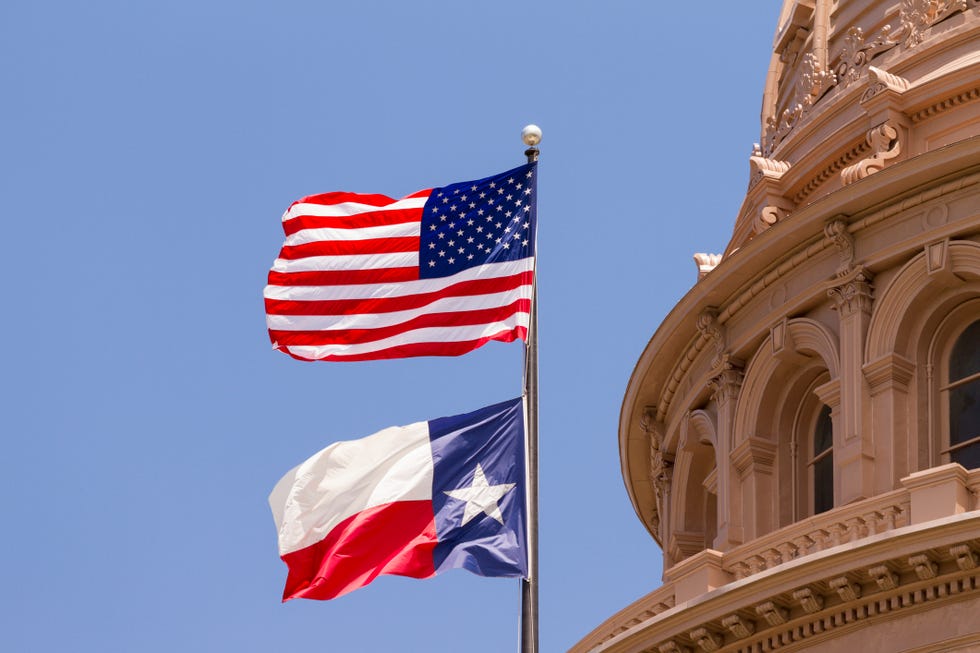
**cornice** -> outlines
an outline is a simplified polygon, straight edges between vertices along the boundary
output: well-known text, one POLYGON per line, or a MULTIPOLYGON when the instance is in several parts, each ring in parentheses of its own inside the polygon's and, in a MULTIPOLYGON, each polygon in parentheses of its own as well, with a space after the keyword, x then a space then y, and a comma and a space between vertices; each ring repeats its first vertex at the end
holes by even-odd
MULTIPOLYGON (((840 634, 854 624, 866 624, 872 620, 925 609, 941 601, 980 597, 980 570, 977 553, 980 548, 980 512, 974 511, 919 525, 905 527, 828 549, 725 585, 686 602, 667 607, 665 587, 650 595, 660 599, 663 610, 642 618, 638 615, 613 635, 601 627, 571 650, 575 653, 631 653, 639 651, 657 651, 670 641, 679 650, 731 652, 775 649, 790 644, 807 645, 840 634), (706 632, 715 638, 701 644, 706 632)), ((629 607, 603 624, 614 624, 633 612, 629 607)))

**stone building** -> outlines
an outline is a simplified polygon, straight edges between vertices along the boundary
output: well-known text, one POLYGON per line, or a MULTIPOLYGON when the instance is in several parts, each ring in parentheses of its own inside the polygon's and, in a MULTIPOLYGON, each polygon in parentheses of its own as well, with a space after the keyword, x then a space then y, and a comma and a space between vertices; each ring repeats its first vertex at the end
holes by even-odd
POLYGON ((618 427, 622 472, 635 512, 664 552, 663 585, 608 619, 571 650, 575 652, 722 652, 858 650, 880 652, 980 651, 980 144, 980 0, 785 0, 763 95, 761 137, 751 156, 748 189, 723 255, 697 254, 698 280, 655 332, 629 380, 618 427))

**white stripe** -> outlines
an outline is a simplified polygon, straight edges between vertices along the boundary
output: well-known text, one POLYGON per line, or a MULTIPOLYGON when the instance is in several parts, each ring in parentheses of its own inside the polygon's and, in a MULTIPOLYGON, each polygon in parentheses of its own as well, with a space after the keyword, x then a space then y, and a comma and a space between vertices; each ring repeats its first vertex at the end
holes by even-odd
POLYGON ((415 252, 403 252, 383 254, 344 255, 308 257, 294 260, 284 259, 276 259, 272 267, 272 271, 281 272, 327 271, 344 271, 409 267, 418 267, 419 253, 415 252))
POLYGON ((423 279, 393 283, 328 286, 283 286, 269 285, 265 287, 264 294, 266 299, 293 301, 319 301, 409 296, 437 291, 451 284, 469 280, 500 278, 510 276, 533 269, 533 257, 518 260, 487 264, 465 270, 451 276, 432 279, 423 279))
POLYGON ((377 352, 382 350, 407 344, 461 342, 477 340, 511 330, 516 326, 529 326, 529 313, 519 312, 506 320, 487 324, 457 327, 437 327, 418 329, 385 339, 363 344, 312 346, 290 346, 283 348, 302 358, 317 359, 332 355, 356 355, 377 352))
POLYGON ((530 299, 532 293, 531 285, 527 284, 505 292, 468 296, 442 298, 415 309, 384 313, 333 315, 267 315, 267 325, 270 330, 299 331, 322 331, 386 327, 401 324, 421 315, 448 312, 462 312, 508 305, 521 298, 530 299))
POLYGON ((337 442, 325 448, 286 474, 276 485, 268 499, 279 534, 279 550, 281 555, 304 548, 324 539, 338 523, 364 510, 397 501, 419 501, 431 499, 433 464, 427 422, 420 422, 402 427, 391 427, 359 440, 337 442))
POLYGON ((283 246, 294 246, 312 242, 329 241, 343 241, 406 237, 418 237, 420 233, 420 221, 414 221, 397 224, 346 229, 338 228, 316 228, 301 230, 287 237, 283 246))
POLYGON ((327 205, 308 203, 295 203, 284 213, 282 218, 283 222, 304 215, 322 217, 340 217, 354 215, 363 213, 422 208, 427 200, 428 196, 399 199, 390 204, 383 206, 376 206, 353 202, 349 202, 327 205))

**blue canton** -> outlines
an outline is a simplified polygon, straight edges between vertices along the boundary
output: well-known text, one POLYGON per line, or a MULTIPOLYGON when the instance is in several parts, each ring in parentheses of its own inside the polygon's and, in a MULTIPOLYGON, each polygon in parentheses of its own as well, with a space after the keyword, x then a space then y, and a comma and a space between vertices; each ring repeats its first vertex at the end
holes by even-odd
POLYGON ((434 189, 424 207, 421 226, 419 265, 421 278, 435 278, 449 276, 470 268, 485 264, 526 258, 534 256, 536 164, 528 164, 509 171, 479 180, 458 183, 434 189))

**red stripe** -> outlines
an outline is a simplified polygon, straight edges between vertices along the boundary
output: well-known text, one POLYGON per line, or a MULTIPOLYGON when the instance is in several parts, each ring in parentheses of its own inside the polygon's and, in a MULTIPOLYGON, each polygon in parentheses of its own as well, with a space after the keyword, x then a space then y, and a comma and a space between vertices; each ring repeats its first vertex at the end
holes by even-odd
POLYGON ((432 501, 411 501, 390 503, 363 511, 338 524, 323 540, 306 548, 281 556, 289 570, 282 601, 298 598, 326 600, 343 595, 368 584, 381 574, 426 578, 435 575, 432 554, 437 538, 432 501))
POLYGON ((513 329, 475 340, 458 342, 426 343, 408 344, 376 351, 352 355, 332 355, 317 359, 306 358, 295 354, 286 349, 281 350, 297 360, 309 361, 318 360, 351 362, 402 358, 420 356, 457 356, 465 354, 480 347, 490 341, 512 342, 517 339, 527 341, 527 327, 518 326, 513 329))
POLYGON ((335 344, 360 344, 372 342, 395 336, 413 330, 430 327, 449 327, 491 323, 504 320, 519 312, 529 313, 531 306, 530 299, 518 299, 510 304, 483 309, 460 312, 441 312, 424 314, 400 324, 372 329, 355 329, 324 331, 294 331, 270 330, 270 339, 280 346, 319 346, 335 344))
MULTIPOLYGON (((374 314, 416 309, 427 305, 441 298, 470 296, 508 291, 533 282, 534 271, 527 271, 505 277, 471 280, 458 282, 436 291, 398 297, 338 300, 305 301, 265 299, 266 313, 276 315, 335 315, 374 314)), ((273 283, 271 272, 269 285, 316 285, 295 283, 273 283)), ((293 275, 309 273, 289 273, 290 279, 293 275)))
POLYGON ((363 213, 347 216, 325 216, 299 215, 283 222, 283 228, 287 237, 303 229, 326 228, 351 229, 391 225, 421 221, 422 208, 405 208, 407 209, 389 210, 363 213))
POLYGON ((352 255, 419 251, 420 237, 415 237, 391 237, 372 239, 319 241, 293 246, 284 246, 278 258, 292 260, 315 256, 352 255))
POLYGON ((348 270, 293 272, 287 273, 274 271, 270 271, 267 284, 278 286, 327 286, 369 284, 411 281, 419 279, 418 268, 412 267, 375 269, 371 270, 348 270))
POLYGON ((348 202, 352 202, 374 206, 385 206, 398 201, 383 194, 370 194, 356 193, 341 191, 333 191, 335 192, 322 193, 304 197, 292 204, 294 205, 303 203, 307 204, 332 205, 348 202))

